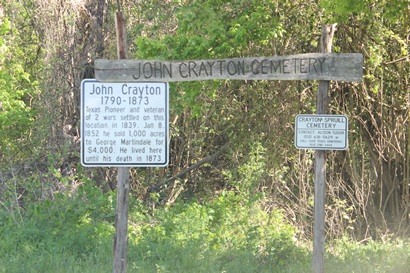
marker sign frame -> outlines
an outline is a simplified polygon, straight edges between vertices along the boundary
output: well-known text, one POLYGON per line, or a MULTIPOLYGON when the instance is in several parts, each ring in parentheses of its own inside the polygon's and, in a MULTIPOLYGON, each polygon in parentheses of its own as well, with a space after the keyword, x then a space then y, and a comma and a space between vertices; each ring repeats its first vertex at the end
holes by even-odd
POLYGON ((86 79, 81 82, 81 164, 86 167, 163 167, 168 165, 169 157, 169 83, 151 82, 127 83, 116 83, 98 82, 93 79, 86 79))
POLYGON ((306 114, 298 114, 295 119, 295 147, 298 149, 332 150, 346 150, 348 146, 348 117, 345 115, 336 115, 316 114, 312 115, 306 114))

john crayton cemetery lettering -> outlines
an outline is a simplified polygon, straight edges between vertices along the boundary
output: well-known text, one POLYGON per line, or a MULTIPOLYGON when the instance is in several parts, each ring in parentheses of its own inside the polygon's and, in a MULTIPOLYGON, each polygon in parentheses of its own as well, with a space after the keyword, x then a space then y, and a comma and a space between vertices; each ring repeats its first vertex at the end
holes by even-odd
POLYGON ((223 59, 205 60, 171 61, 153 60, 112 60, 96 59, 95 64, 96 79, 99 81, 120 82, 162 82, 208 80, 216 79, 257 80, 328 80, 351 81, 361 81, 362 75, 362 68, 363 58, 361 54, 351 53, 330 54, 318 53, 310 53, 287 56, 254 57, 223 59))

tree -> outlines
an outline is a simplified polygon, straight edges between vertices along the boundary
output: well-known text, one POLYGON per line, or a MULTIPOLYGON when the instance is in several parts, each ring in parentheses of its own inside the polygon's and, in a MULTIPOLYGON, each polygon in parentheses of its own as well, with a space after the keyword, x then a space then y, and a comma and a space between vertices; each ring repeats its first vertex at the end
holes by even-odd
POLYGON ((29 15, 25 10, 21 10, 13 15, 8 12, 8 6, 2 6, 3 8, 0 17, 0 84, 2 87, 0 91, 0 155, 2 160, 4 156, 16 157, 20 153, 28 149, 24 149, 27 142, 36 113, 32 106, 33 101, 36 100, 39 91, 37 79, 32 73, 36 68, 36 62, 39 52, 38 46, 36 45, 37 37, 35 33, 29 34, 24 30, 17 26, 21 23, 29 23, 29 15))
MULTIPOLYGON (((123 1, 122 9, 126 13, 130 58, 176 60, 283 55, 318 52, 322 23, 339 23, 334 40, 334 52, 355 52, 364 54, 364 76, 362 84, 332 83, 330 113, 349 115, 349 149, 344 152, 329 152, 327 218, 329 237, 339 237, 346 233, 359 238, 382 238, 392 230, 408 232, 410 161, 408 96, 410 67, 408 63, 410 10, 406 0, 383 1, 359 1, 331 0, 287 1, 156 0, 152 1, 123 1)), ((313 151, 296 149, 293 144, 294 116, 300 113, 315 113, 317 81, 204 81, 171 84, 171 165, 163 169, 133 169, 131 183, 135 197, 152 202, 172 203, 178 198, 197 198, 205 200, 223 191, 233 191, 248 197, 263 195, 266 207, 275 206, 282 208, 288 220, 298 227, 303 238, 311 236, 313 183, 312 168, 313 151)), ((52 192, 60 186, 63 180, 74 184, 79 173, 97 181, 108 190, 114 188, 115 171, 109 168, 83 169, 79 165, 79 90, 81 79, 93 76, 93 62, 95 58, 116 58, 115 39, 112 11, 116 10, 115 4, 99 0, 75 1, 8 1, 2 0, 3 13, 0 40, 0 81, 5 87, 0 92, 0 137, 3 160, 5 150, 20 152, 22 139, 31 141, 25 157, 43 181, 49 181, 47 192, 52 192)), ((29 191, 23 185, 18 189, 22 196, 29 191)))

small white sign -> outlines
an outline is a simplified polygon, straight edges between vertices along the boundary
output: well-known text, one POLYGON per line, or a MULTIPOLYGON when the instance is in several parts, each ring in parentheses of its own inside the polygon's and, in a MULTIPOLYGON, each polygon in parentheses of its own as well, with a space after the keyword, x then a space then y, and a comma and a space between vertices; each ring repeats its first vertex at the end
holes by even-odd
POLYGON ((348 143, 348 117, 344 115, 316 115, 300 114, 296 116, 295 125, 295 148, 302 149, 331 150, 343 150, 347 149, 348 143))
POLYGON ((168 83, 151 83, 147 82, 133 83, 104 83, 89 78, 81 82, 81 162, 83 166, 90 167, 103 166, 140 167, 168 166, 169 155, 168 134, 169 129, 168 125, 169 101, 168 83))

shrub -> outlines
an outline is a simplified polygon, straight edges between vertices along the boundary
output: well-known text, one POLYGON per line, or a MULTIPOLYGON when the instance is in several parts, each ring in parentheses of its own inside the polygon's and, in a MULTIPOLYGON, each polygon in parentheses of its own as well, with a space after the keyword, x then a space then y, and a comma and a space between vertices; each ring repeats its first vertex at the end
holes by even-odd
MULTIPOLYGON (((98 188, 86 184, 79 187, 73 195, 56 193, 53 199, 49 199, 29 204, 22 213, 22 217, 19 222, 9 214, 3 211, 0 215, 0 219, 3 224, 0 227, 0 256, 4 262, 7 262, 11 268, 21 266, 21 258, 35 257, 40 253, 64 253, 67 255, 72 256, 74 260, 86 258, 93 254, 97 249, 108 242, 112 242, 111 238, 113 233, 113 221, 115 213, 111 200, 111 196, 103 194, 98 188), (15 259, 12 257, 19 257, 20 259, 15 259)), ((29 258, 32 262, 33 258, 29 258)))
POLYGON ((156 210, 154 216, 146 216, 144 223, 136 223, 135 227, 130 229, 132 241, 130 249, 130 266, 135 269, 147 268, 151 266, 152 272, 160 271, 169 272, 220 272, 224 270, 237 272, 238 267, 244 266, 249 269, 241 272, 260 272, 263 268, 272 266, 283 267, 291 260, 305 257, 304 252, 296 246, 293 238, 294 232, 291 226, 284 222, 280 212, 276 211, 268 212, 262 210, 258 202, 247 200, 241 196, 229 193, 221 196, 210 202, 203 204, 197 202, 177 204, 173 207, 156 210))

